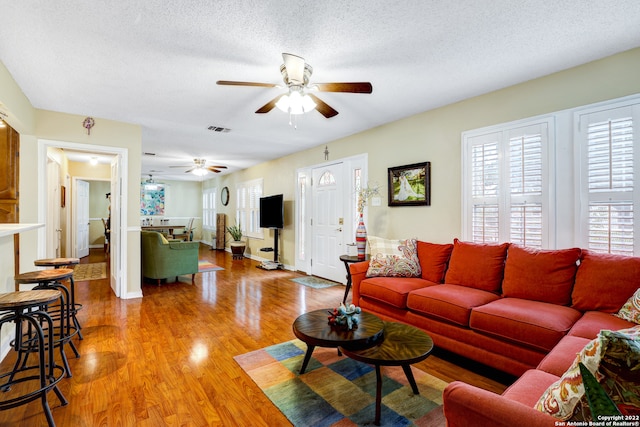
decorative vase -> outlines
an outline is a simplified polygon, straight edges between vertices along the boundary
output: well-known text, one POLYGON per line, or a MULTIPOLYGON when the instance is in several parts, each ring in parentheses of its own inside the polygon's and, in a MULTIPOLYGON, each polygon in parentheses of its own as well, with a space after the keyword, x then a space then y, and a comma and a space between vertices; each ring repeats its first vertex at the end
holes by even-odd
POLYGON ((358 225, 356 229, 356 242, 357 250, 358 254, 357 255, 359 260, 365 260, 366 247, 367 239, 367 233, 366 228, 363 221, 363 215, 361 212, 359 215, 359 220, 358 225))

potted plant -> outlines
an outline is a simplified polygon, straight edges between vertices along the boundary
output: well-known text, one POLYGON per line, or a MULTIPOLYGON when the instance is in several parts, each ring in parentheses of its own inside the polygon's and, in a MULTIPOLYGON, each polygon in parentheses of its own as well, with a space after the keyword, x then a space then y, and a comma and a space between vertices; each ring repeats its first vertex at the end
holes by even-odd
POLYGON ((244 253, 246 245, 242 240, 243 234, 242 230, 239 224, 236 224, 232 226, 228 226, 226 229, 233 239, 233 240, 230 244, 231 251, 233 255, 233 259, 240 259, 244 258, 244 253))

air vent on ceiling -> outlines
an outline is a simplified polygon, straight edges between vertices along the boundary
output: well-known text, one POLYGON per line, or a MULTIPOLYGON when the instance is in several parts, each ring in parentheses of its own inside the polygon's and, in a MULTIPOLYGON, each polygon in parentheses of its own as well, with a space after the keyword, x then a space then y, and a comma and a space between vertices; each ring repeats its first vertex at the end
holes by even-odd
POLYGON ((142 153, 146 156, 155 156, 156 154, 157 153, 146 152, 142 153))
POLYGON ((230 132, 231 129, 222 127, 214 126, 209 126, 208 129, 209 130, 216 132, 226 133, 230 132))

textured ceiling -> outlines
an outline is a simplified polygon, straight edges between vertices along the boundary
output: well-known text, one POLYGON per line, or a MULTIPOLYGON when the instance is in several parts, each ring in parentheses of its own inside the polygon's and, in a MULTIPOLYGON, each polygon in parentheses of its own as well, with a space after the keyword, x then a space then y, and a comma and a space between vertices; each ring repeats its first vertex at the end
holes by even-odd
POLYGON ((94 117, 108 119, 140 124, 143 130, 143 152, 157 153, 155 157, 143 156, 142 172, 173 179, 200 179, 169 165, 188 165, 194 157, 205 157, 210 164, 224 164, 232 171, 315 146, 401 118, 640 46, 640 2, 636 0, 528 0, 313 1, 103 0, 0 0, 0 57, 35 108, 94 117), (315 111, 298 118, 296 130, 288 124, 288 114, 276 110, 260 115, 253 112, 284 90, 275 88, 217 86, 216 80, 242 80, 281 84, 282 51, 302 56, 314 68, 311 82, 371 81, 373 94, 318 93, 319 97, 341 113, 328 120, 315 111), (211 125, 232 129, 227 133, 209 131, 211 125))

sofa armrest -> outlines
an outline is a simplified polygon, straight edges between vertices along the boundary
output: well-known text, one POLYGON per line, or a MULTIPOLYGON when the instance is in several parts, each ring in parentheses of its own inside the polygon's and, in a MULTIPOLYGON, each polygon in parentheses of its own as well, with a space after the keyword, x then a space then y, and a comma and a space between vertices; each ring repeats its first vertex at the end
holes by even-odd
POLYGON ((353 304, 358 305, 360 296, 360 292, 359 290, 361 281, 365 279, 366 275, 369 265, 369 261, 363 261, 361 262, 353 263, 349 265, 350 275, 351 275, 352 295, 352 300, 353 304))
POLYGON ((510 427, 525 424, 530 427, 544 427, 555 426, 558 420, 535 409, 492 392, 487 391, 459 381, 455 381, 449 384, 445 389, 443 394, 444 414, 447 420, 447 427, 491 426, 496 427, 510 427))

